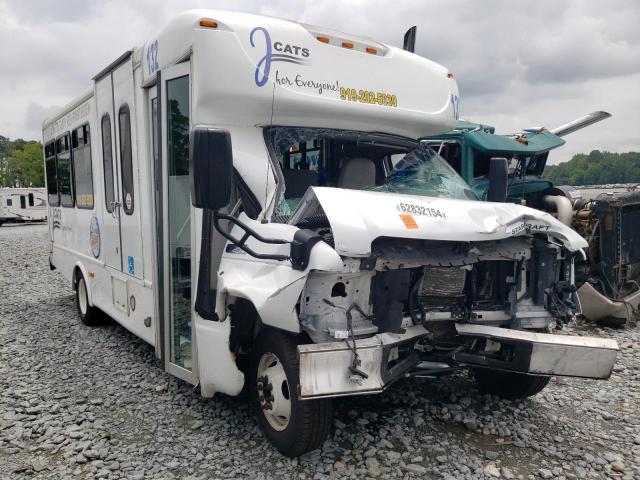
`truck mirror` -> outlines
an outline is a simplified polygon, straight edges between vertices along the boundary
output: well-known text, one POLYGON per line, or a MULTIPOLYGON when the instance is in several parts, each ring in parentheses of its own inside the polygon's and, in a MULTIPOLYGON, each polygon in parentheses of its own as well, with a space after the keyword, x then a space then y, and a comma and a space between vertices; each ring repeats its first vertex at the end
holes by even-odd
POLYGON ((190 140, 191 199, 194 207, 212 210, 216 211, 227 206, 230 200, 233 169, 232 147, 230 134, 227 130, 198 127, 193 129, 190 140))
POLYGON ((508 189, 508 163, 506 158, 496 157, 492 157, 490 160, 489 177, 489 185, 487 193, 487 201, 496 202, 505 202, 507 197, 508 189))

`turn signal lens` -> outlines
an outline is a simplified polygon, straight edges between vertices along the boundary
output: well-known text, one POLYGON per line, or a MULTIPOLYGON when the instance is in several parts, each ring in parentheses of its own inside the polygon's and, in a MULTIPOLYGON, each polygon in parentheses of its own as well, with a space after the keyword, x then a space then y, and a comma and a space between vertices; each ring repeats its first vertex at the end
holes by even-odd
POLYGON ((208 28, 217 28, 219 24, 215 21, 211 19, 207 18, 202 18, 204 19, 200 19, 199 24, 201 27, 208 28))
POLYGON ((320 42, 328 44, 330 40, 329 37, 323 36, 318 36, 317 38, 320 42))
POLYGON ((454 78, 454 74, 452 72, 448 72, 447 75, 448 78, 454 78))

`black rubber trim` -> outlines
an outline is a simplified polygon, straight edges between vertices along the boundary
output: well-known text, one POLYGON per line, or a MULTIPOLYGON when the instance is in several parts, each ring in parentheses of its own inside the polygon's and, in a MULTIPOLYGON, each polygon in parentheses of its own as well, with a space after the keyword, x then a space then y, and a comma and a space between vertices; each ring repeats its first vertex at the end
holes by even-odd
POLYGON ((296 270, 304 270, 308 265, 311 252, 313 248, 323 238, 312 230, 300 229, 295 232, 290 251, 292 268, 296 270))
POLYGON ((212 221, 214 213, 210 210, 204 208, 203 213, 202 222, 201 245, 198 280, 195 304, 195 311, 204 319, 214 321, 220 321, 215 311, 216 289, 211 289, 211 251, 212 229, 212 221))

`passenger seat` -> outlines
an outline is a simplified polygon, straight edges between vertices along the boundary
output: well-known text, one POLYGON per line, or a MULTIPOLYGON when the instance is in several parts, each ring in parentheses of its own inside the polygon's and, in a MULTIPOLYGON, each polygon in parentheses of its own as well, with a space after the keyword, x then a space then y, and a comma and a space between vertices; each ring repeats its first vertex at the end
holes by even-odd
POLYGON ((362 157, 356 157, 345 160, 340 172, 337 186, 341 188, 354 189, 361 189, 375 185, 376 173, 375 163, 370 159, 362 157))

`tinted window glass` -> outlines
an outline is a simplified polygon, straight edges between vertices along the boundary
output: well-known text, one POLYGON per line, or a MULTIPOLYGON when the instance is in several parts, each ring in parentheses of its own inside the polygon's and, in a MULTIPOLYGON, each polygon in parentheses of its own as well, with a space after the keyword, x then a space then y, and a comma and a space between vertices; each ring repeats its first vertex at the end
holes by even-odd
POLYGON ((94 205, 93 183, 89 131, 89 125, 84 125, 74 131, 72 136, 73 154, 73 169, 75 182, 76 196, 76 207, 81 208, 91 209, 94 205))
POLYGON ((6 205, 8 206, 12 206, 12 199, 8 198, 6 201, 6 205))
POLYGON ((74 207, 74 195, 73 176, 70 153, 70 147, 69 134, 65 134, 65 135, 56 140, 57 173, 59 194, 60 194, 60 204, 65 207, 74 207))
POLYGON ((133 176, 132 153, 132 145, 129 107, 125 105, 119 110, 119 130, 122 177, 123 206, 125 213, 129 215, 133 213, 134 209, 134 185, 133 176))
POLYGON ((113 211, 113 203, 115 198, 114 191, 114 178, 113 167, 112 144, 111 127, 109 115, 103 116, 101 121, 102 141, 103 165, 106 209, 109 213, 113 211))
POLYGON ((29 206, 34 206, 34 197, 33 193, 29 193, 28 196, 28 202, 29 206))
POLYGON ((45 145, 45 170, 49 205, 54 206, 59 206, 57 174, 55 152, 55 143, 52 141, 45 145))
POLYGON ((20 208, 22 209, 26 209, 26 196, 22 195, 20 197, 20 208))

